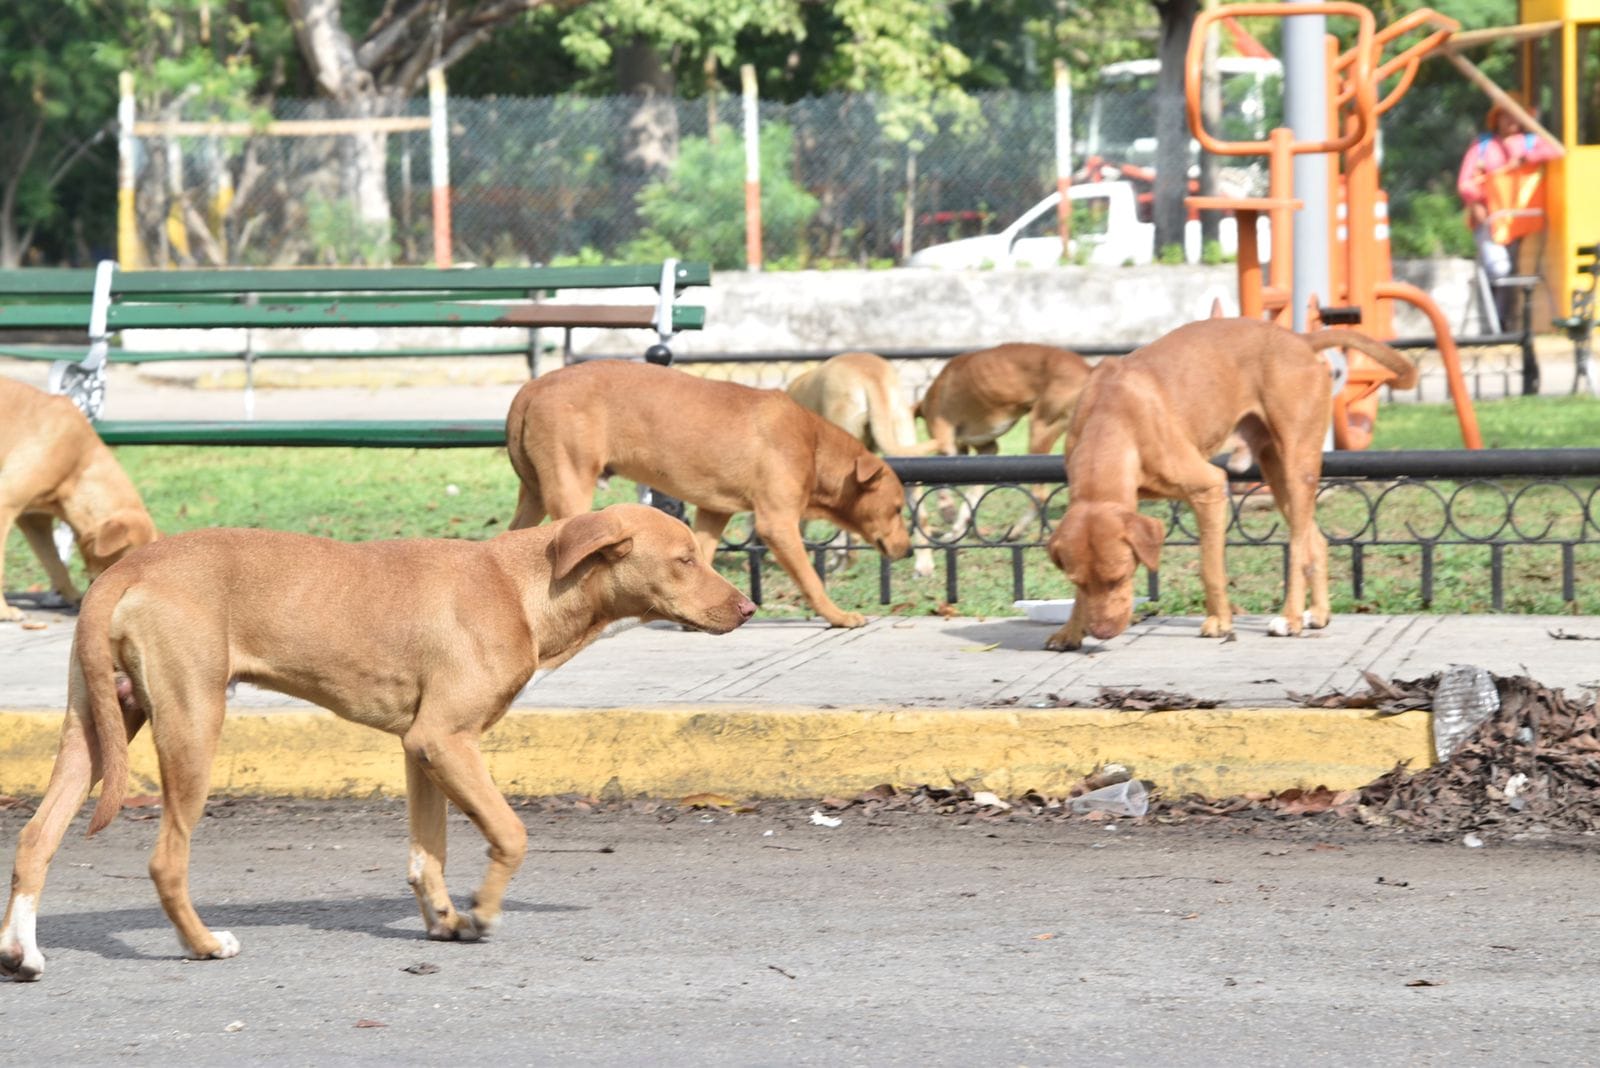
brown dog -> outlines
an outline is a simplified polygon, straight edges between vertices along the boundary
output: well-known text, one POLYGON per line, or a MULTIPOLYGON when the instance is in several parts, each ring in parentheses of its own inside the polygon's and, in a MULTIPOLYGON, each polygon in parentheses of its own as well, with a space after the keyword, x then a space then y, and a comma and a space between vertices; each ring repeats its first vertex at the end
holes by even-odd
POLYGON ((114 819, 126 790, 129 738, 149 719, 162 773, 162 816, 150 869, 163 905, 192 958, 232 957, 240 947, 231 933, 209 931, 194 911, 187 888, 190 837, 203 812, 229 682, 238 679, 303 698, 352 721, 400 736, 405 754, 411 834, 409 876, 430 938, 469 941, 484 936, 498 918, 506 885, 526 854, 526 829, 491 780, 479 748, 479 736, 501 718, 536 669, 561 665, 619 618, 664 619, 714 633, 730 632, 752 616, 755 606, 702 560, 691 531, 681 522, 645 505, 620 505, 533 530, 509 532, 486 542, 435 539, 358 543, 258 530, 210 529, 170 537, 130 556, 96 581, 83 603, 73 648, 68 709, 57 762, 41 805, 20 836, 9 904, 0 936, 0 968, 22 979, 37 979, 44 963, 35 938, 36 911, 49 860, 96 778, 105 781, 88 833, 93 834, 114 819), (489 868, 469 912, 454 909, 443 879, 446 798, 470 817, 489 843, 489 868))
POLYGON ((753 511, 756 532, 819 614, 833 626, 858 627, 866 618, 835 606, 810 562, 799 528, 803 517, 825 518, 863 537, 892 560, 905 556, 909 548, 903 485, 891 468, 844 431, 797 404, 782 392, 701 379, 670 368, 617 361, 597 361, 564 368, 524 384, 511 404, 507 422, 508 456, 522 483, 513 528, 533 526, 549 515, 562 519, 589 509, 596 479, 605 468, 696 505, 694 528, 705 561, 711 561, 724 527, 735 512, 753 511))
POLYGON ((54 396, 17 381, 0 378, 0 621, 20 620, 23 612, 4 602, 3 547, 13 523, 21 531, 43 566, 56 593, 75 605, 81 597, 56 549, 52 536, 52 520, 61 519, 72 529, 91 580, 130 550, 153 540, 157 533, 135 487, 79 409, 66 397, 54 396))
POLYGON ((956 356, 943 367, 916 406, 938 453, 950 455, 972 451, 989 455, 998 451, 998 440, 1025 414, 1029 416, 1029 453, 1049 453, 1057 440, 1065 433, 1075 405, 1089 375, 1090 365, 1075 352, 1046 345, 1027 343, 1010 343, 956 356))
POLYGON ((1076 587, 1072 616, 1046 643, 1053 650, 1079 649, 1086 634, 1105 640, 1123 632, 1131 621, 1135 565, 1157 568, 1165 524, 1136 510, 1139 498, 1184 499, 1194 508, 1198 529, 1207 615, 1201 636, 1224 637, 1233 629, 1223 557, 1229 507, 1226 474, 1209 460, 1236 429, 1254 455, 1289 526, 1290 558, 1283 614, 1268 625, 1271 635, 1289 635, 1328 624, 1327 545, 1314 519, 1324 443, 1331 417, 1331 377, 1322 349, 1339 346, 1359 349, 1393 372, 1397 389, 1415 384, 1415 366, 1392 348, 1349 330, 1329 329, 1301 336, 1269 322, 1248 319, 1208 319, 1183 326, 1124 358, 1100 364, 1082 395, 1068 434, 1066 466, 1071 497, 1067 511, 1048 543, 1051 557, 1076 587), (1304 611, 1309 581, 1312 609, 1304 611))

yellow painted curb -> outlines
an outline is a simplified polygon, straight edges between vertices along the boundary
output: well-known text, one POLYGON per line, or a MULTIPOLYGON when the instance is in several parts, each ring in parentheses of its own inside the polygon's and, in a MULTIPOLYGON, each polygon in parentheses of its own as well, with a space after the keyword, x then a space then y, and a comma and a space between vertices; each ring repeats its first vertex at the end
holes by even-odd
MULTIPOLYGON (((972 781, 1005 795, 1031 789, 1058 794, 1100 762, 1121 762, 1171 796, 1194 791, 1210 796, 1323 785, 1339 790, 1368 783, 1402 760, 1419 769, 1432 762, 1429 714, 1419 711, 1380 719, 1365 711, 1251 708, 1144 713, 1075 709, 840 710, 698 707, 600 710, 514 710, 484 738, 483 747, 496 781, 508 794, 534 796, 566 793, 672 797, 709 790, 741 797, 808 798, 854 793, 883 782, 901 786, 972 781)), ((346 797, 403 793, 404 772, 398 739, 341 721, 325 711, 240 711, 229 714, 213 769, 213 793, 346 797)), ((0 712, 0 793, 34 797, 43 792, 55 756, 61 712, 0 712)), ((133 743, 133 791, 157 791, 156 764, 147 729, 133 743)))

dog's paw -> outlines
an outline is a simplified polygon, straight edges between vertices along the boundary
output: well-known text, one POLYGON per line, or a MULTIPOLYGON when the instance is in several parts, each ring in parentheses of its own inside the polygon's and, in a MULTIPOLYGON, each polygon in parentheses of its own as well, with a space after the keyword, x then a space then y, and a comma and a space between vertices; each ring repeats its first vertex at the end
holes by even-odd
POLYGON ((1073 633, 1069 625, 1061 628, 1048 639, 1045 645, 1045 650, 1058 652, 1079 650, 1083 644, 1083 633, 1073 633))
POLYGON ((1307 610, 1304 614, 1303 619, 1304 627, 1308 629, 1321 629, 1326 628, 1331 618, 1325 614, 1319 620, 1316 612, 1312 610, 1307 610))
POLYGON ((24 620, 25 616, 23 612, 14 606, 0 602, 0 622, 19 622, 24 620))
POLYGON ((1233 633, 1233 627, 1231 619, 1225 620, 1218 616, 1208 616, 1203 623, 1200 630, 1200 636, 1206 638, 1216 638, 1227 637, 1233 633))
POLYGON ((28 982, 37 981, 43 973, 45 961, 42 954, 36 947, 24 948, 20 941, 10 940, 0 950, 0 973, 17 982, 28 982))
POLYGON ((441 918, 428 929, 427 936, 430 940, 444 941, 477 942, 486 936, 487 931, 472 913, 453 911, 449 916, 441 918))
POLYGON ((193 949, 186 947, 185 957, 191 960, 226 959, 239 955, 241 947, 239 940, 230 931, 211 931, 213 939, 216 944, 214 948, 204 949, 193 949))
POLYGON ((842 628, 854 628, 862 626, 867 622, 867 618, 862 614, 851 612, 841 612, 838 618, 829 621, 831 626, 842 628))
POLYGON ((1308 611, 1302 621, 1292 621, 1288 618, 1280 615, 1272 618, 1267 624, 1267 632, 1269 636, 1284 637, 1299 636, 1302 632, 1303 626, 1311 625, 1310 613, 1308 611))

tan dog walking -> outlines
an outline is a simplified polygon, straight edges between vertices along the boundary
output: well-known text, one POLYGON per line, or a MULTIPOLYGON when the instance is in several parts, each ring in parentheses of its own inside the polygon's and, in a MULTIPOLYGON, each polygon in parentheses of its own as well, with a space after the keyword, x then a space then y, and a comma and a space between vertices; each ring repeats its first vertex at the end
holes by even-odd
POLYGON ((823 518, 859 535, 892 560, 909 552, 903 485, 888 465, 840 428, 800 406, 782 392, 702 379, 674 369, 619 361, 596 361, 567 367, 524 384, 510 406, 507 424, 508 456, 522 484, 513 528, 532 527, 548 515, 561 519, 589 509, 597 477, 607 469, 697 506, 693 527, 704 559, 711 562, 723 530, 735 512, 754 512, 755 530, 818 614, 836 627, 863 625, 865 616, 839 609, 829 597, 810 560, 799 526, 804 518, 823 518))
POLYGON ((52 536, 52 520, 61 520, 71 527, 91 580, 132 549, 154 540, 157 531, 136 489, 84 415, 68 398, 49 394, 14 380, 0 378, 0 621, 20 620, 23 612, 4 602, 3 548, 13 524, 21 531, 49 577, 53 590, 73 605, 82 598, 59 555, 52 536))
POLYGON ((1347 329, 1327 329, 1303 336, 1262 320, 1206 319, 1179 328, 1126 357, 1099 364, 1081 398, 1066 441, 1069 508, 1047 544, 1052 558, 1076 587, 1071 619, 1048 640, 1047 649, 1079 649, 1086 634, 1104 640, 1120 634, 1131 622, 1135 565, 1157 569, 1166 526, 1160 520, 1137 513, 1138 499, 1181 499, 1191 504, 1197 521, 1206 609, 1201 636, 1222 637, 1234 630, 1223 555, 1230 504, 1225 473, 1209 461, 1236 430, 1254 455, 1289 526, 1289 566, 1283 613, 1269 624, 1269 634, 1292 635, 1328 624, 1327 543, 1314 521, 1323 447, 1331 416, 1331 377, 1322 349, 1339 346, 1359 349, 1393 372, 1397 389, 1415 384, 1415 366, 1390 347, 1347 329), (1309 585, 1312 608, 1304 610, 1309 585))
POLYGON ((755 606, 702 560, 690 529, 676 519, 642 505, 619 505, 532 530, 508 532, 486 542, 434 539, 357 543, 269 531, 210 528, 164 539, 130 556, 101 576, 83 602, 72 650, 67 711, 57 761, 40 807, 21 833, 0 943, 0 970, 28 981, 44 969, 34 927, 47 867, 94 781, 105 780, 89 829, 92 835, 115 819, 128 785, 128 740, 149 721, 163 780, 161 823, 150 870, 164 908, 191 958, 226 958, 240 951, 230 932, 209 930, 194 910, 188 890, 190 839, 203 813, 229 685, 236 679, 301 698, 353 721, 400 737, 405 756, 411 843, 408 873, 429 938, 468 941, 483 937, 498 920, 507 883, 526 855, 526 828, 493 783, 480 750, 480 735, 500 719, 536 670, 561 665, 620 618, 668 620, 712 633, 730 632, 752 616, 755 606), (489 868, 468 912, 454 908, 444 882, 447 799, 470 818, 489 843, 489 868))
POLYGON ((785 391, 799 404, 845 430, 869 449, 888 455, 926 455, 936 447, 932 442, 918 442, 912 408, 906 399, 898 372, 889 360, 870 352, 843 352, 789 381, 785 391))
MULTIPOLYGON (((886 455, 926 455, 938 448, 935 442, 917 442, 914 412, 905 395, 898 372, 889 360, 869 352, 843 352, 789 381, 785 391, 800 405, 845 430, 867 448, 886 455)), ((914 535, 913 540, 919 545, 914 554, 914 572, 921 577, 932 574, 935 565, 925 537, 914 535)))

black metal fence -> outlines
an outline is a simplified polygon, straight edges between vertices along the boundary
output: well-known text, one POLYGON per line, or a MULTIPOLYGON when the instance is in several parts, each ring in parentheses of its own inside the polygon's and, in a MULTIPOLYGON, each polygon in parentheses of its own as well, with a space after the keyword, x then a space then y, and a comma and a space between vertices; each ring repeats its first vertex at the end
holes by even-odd
MULTIPOLYGON (((1433 607, 1443 582, 1461 581, 1461 550, 1472 551, 1468 579, 1481 585, 1486 571, 1488 607, 1506 611, 1510 563, 1525 550, 1539 550, 1541 563, 1516 571, 1517 583, 1538 585, 1543 608, 1557 612, 1600 596, 1600 448, 1575 449, 1327 453, 1317 518, 1355 600, 1368 596, 1375 560, 1383 557, 1382 583, 1409 582, 1419 608, 1433 607), (1413 576, 1403 579, 1389 550, 1400 550, 1413 576), (1441 579, 1441 561, 1451 561, 1448 577, 1441 579)), ((906 487, 916 542, 930 549, 942 572, 944 600, 956 604, 962 597, 962 562, 1000 556, 1008 565, 1013 600, 1039 596, 1028 575, 1047 575, 1057 595, 1064 580, 1048 566, 1043 549, 1069 498, 1063 462, 1059 456, 889 458, 906 487)), ((1229 548, 1278 551, 1287 570, 1287 528, 1255 470, 1229 475, 1234 489, 1229 548)), ((820 575, 839 570, 835 561, 860 554, 877 560, 878 601, 890 605, 909 578, 905 565, 894 565, 830 529, 808 539, 820 575)), ((752 534, 732 533, 724 542, 724 551, 746 558, 751 599, 762 601, 766 550, 752 534)), ((1145 506, 1168 521, 1168 548, 1198 545, 1190 510, 1181 503, 1161 501, 1145 506)), ((1146 591, 1153 601, 1161 595, 1161 573, 1149 572, 1146 591)))

